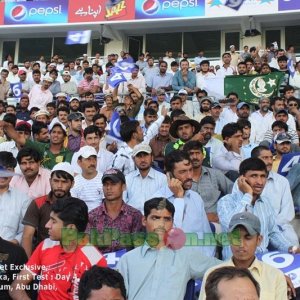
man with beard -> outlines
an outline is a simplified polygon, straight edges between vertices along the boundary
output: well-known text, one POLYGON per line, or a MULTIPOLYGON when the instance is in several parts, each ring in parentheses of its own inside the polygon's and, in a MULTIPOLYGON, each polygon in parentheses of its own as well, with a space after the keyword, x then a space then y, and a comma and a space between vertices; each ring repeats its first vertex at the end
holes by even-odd
POLYGON ((20 99, 19 106, 19 107, 16 114, 18 120, 27 121, 31 120, 30 119, 30 113, 28 109, 29 103, 29 98, 27 94, 23 94, 20 99))
POLYGON ((32 200, 40 197, 50 192, 50 185, 49 181, 51 172, 48 170, 41 167, 42 156, 37 150, 27 147, 23 147, 18 153, 17 157, 17 161, 21 170, 22 175, 14 177, 10 183, 10 187, 19 189, 32 200))
MULTIPOLYGON (((165 157, 165 168, 167 175, 168 184, 161 188, 153 197, 164 197, 174 204, 175 208, 174 226, 181 229, 186 233, 196 233, 199 239, 203 239, 205 234, 211 234, 211 229, 206 214, 203 201, 200 195, 196 191, 191 190, 193 182, 193 168, 189 154, 180 150, 173 151, 165 157)), ((215 248, 211 246, 199 246, 202 253, 208 256, 214 256, 215 248)))
POLYGON ((53 81, 54 80, 50 77, 45 77, 43 80, 42 85, 34 85, 31 90, 29 94, 30 104, 28 108, 30 109, 33 107, 37 107, 40 109, 46 109, 46 105, 51 102, 52 102, 53 98, 53 94, 52 93, 49 89, 53 81))
POLYGON ((78 98, 79 97, 72 97, 70 100, 69 105, 70 111, 73 112, 78 112, 80 109, 80 102, 78 98))
POLYGON ((68 118, 68 129, 69 127, 68 136, 68 142, 67 147, 70 151, 75 152, 79 151, 79 150, 84 144, 84 142, 82 136, 82 120, 84 120, 84 119, 83 115, 79 112, 75 112, 77 113, 72 113, 68 115, 67 120, 68 118))
MULTIPOLYGON (((219 200, 217 207, 218 215, 224 232, 228 232, 231 218, 238 213, 246 211, 252 213, 260 219, 261 223, 261 235, 264 237, 261 243, 256 249, 256 253, 263 253, 268 251, 268 247, 271 245, 272 249, 284 252, 295 253, 293 254, 300 253, 299 244, 293 245, 282 233, 276 223, 276 215, 268 198, 265 197, 262 193, 266 184, 268 172, 265 164, 260 158, 250 158, 243 161, 240 165, 238 183, 239 191, 226 195, 219 200)), ((223 258, 229 258, 231 250, 225 246, 223 253, 223 258)))
POLYGON ((99 206, 103 199, 102 178, 103 174, 97 171, 97 153, 94 147, 90 146, 83 146, 78 153, 78 158, 77 162, 82 171, 82 172, 75 177, 75 181, 74 186, 71 190, 71 196, 84 200, 88 207, 89 212, 95 208, 99 206))
POLYGON ((250 116, 250 117, 253 122, 254 123, 258 125, 259 126, 255 126, 256 130, 255 131, 255 142, 259 143, 264 140, 264 136, 268 129, 268 119, 272 117, 272 112, 273 111, 269 110, 270 106, 270 99, 267 97, 260 97, 258 105, 259 105, 259 109, 253 112, 250 116))
POLYGON ((209 166, 211 166, 212 162, 212 159, 217 152, 218 154, 219 150, 223 147, 222 142, 218 139, 214 137, 214 132, 216 124, 212 116, 207 116, 202 119, 200 123, 200 133, 203 137, 201 141, 202 144, 205 148, 206 156, 205 154, 204 161, 205 161, 204 165, 209 166))
POLYGON ((214 120, 216 124, 215 129, 215 134, 220 135, 223 128, 225 124, 223 118, 220 118, 220 116, 222 111, 222 107, 219 102, 213 102, 211 106, 211 115, 214 120))
POLYGON ((147 88, 148 91, 148 87, 151 87, 152 78, 159 72, 159 68, 155 65, 154 64, 154 58, 150 56, 147 60, 147 66, 142 70, 142 74, 144 75, 147 88))
POLYGON ((191 189, 199 194, 203 200, 206 213, 209 221, 215 223, 219 223, 217 212, 217 203, 221 195, 225 195, 231 193, 233 184, 221 171, 203 166, 203 161, 205 157, 205 150, 203 146, 200 142, 196 141, 188 141, 184 146, 183 151, 187 152, 189 155, 193 169, 193 181, 191 189))
POLYGON ((153 156, 152 151, 150 146, 145 144, 137 144, 133 149, 132 156, 135 164, 136 170, 133 171, 126 175, 126 190, 124 194, 124 199, 126 203, 137 209, 143 213, 143 209, 145 201, 151 198, 154 193, 165 185, 167 185, 167 180, 166 176, 160 172, 155 170, 152 166, 153 160, 153 156))
POLYGON ((247 66, 245 62, 239 62, 237 66, 238 75, 247 75, 247 66))
POLYGON ((45 143, 49 143, 49 133, 47 124, 43 123, 45 122, 35 121, 32 126, 32 132, 33 140, 38 142, 45 143))
POLYGON ((150 127, 152 123, 156 121, 158 117, 156 111, 150 108, 146 108, 143 114, 144 118, 144 125, 141 126, 142 129, 145 135, 147 134, 147 131, 149 127, 150 127))
POLYGON ((72 95, 77 93, 77 85, 75 81, 71 81, 71 75, 69 71, 64 71, 62 74, 62 78, 64 82, 62 83, 61 84, 61 92, 63 92, 69 95, 72 95))
POLYGON ((177 120, 172 123, 169 132, 172 137, 177 139, 177 141, 175 142, 170 142, 166 145, 165 150, 165 155, 167 155, 172 152, 172 151, 181 149, 186 142, 190 140, 194 137, 196 139, 200 135, 197 135, 200 130, 200 125, 197 121, 190 119, 184 115, 183 116, 179 116, 177 120))
POLYGON ((100 88, 99 81, 98 79, 93 79, 93 71, 91 67, 88 67, 84 69, 84 79, 81 80, 78 85, 78 94, 82 96, 87 92, 96 93, 98 92, 100 88))
POLYGON ((35 246, 42 241, 48 237, 48 229, 45 228, 46 223, 49 221, 52 204, 56 202, 58 199, 65 198, 70 196, 70 190, 74 183, 74 173, 70 164, 65 162, 63 163, 58 163, 53 169, 51 173, 50 180, 50 184, 51 190, 48 194, 36 199, 32 201, 27 210, 22 223, 24 226, 24 230, 22 240, 22 245, 25 250, 28 257, 30 257, 33 250, 33 238, 36 232, 37 238, 35 246))
POLYGON ((209 97, 203 97, 198 100, 200 102, 198 102, 200 106, 200 113, 195 115, 194 119, 199 122, 205 117, 211 115, 211 111, 212 99, 209 97))

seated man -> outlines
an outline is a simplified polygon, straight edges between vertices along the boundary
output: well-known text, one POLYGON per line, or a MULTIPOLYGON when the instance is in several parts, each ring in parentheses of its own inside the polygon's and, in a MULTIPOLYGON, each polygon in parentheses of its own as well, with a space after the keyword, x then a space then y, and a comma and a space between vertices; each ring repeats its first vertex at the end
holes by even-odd
POLYGON ((193 278, 201 278, 208 267, 221 263, 217 259, 204 256, 192 247, 185 247, 180 249, 180 246, 173 248, 171 244, 168 248, 168 233, 173 227, 175 208, 171 202, 164 198, 154 198, 145 202, 144 209, 143 225, 146 227, 147 234, 145 243, 122 256, 117 267, 124 278, 128 300, 163 299, 182 300, 186 290, 187 282, 193 278))
POLYGON ((192 164, 193 170, 193 184, 191 189, 199 194, 203 200, 205 210, 207 217, 210 222, 219 223, 217 212, 217 203, 221 196, 231 193, 233 184, 221 171, 203 166, 202 164, 205 156, 205 152, 204 148, 200 142, 196 141, 188 141, 184 146, 183 151, 188 153, 192 164))
MULTIPOLYGON (((122 244, 122 236, 123 236, 135 233, 143 232, 142 223, 142 214, 136 209, 131 206, 126 204, 123 199, 123 193, 126 187, 126 183, 125 178, 122 172, 116 169, 109 169, 103 174, 102 179, 104 198, 101 204, 89 213, 89 221, 87 231, 90 232, 91 238, 102 236, 106 236, 103 241, 103 243, 97 243, 97 246, 101 252, 113 252, 122 249, 127 249, 129 250, 133 248, 132 239, 128 240, 128 244, 122 244)), ((95 244, 93 239, 91 244, 95 244)), ((102 239, 97 239, 96 242, 100 240, 102 239)))
POLYGON ((261 224, 259 218, 248 212, 243 212, 235 215, 232 218, 229 225, 229 231, 231 234, 231 248, 233 255, 231 259, 216 267, 209 269, 205 274, 202 284, 199 300, 206 300, 205 287, 207 278, 211 272, 219 267, 230 266, 234 266, 237 268, 244 268, 248 269, 259 284, 261 289, 260 300, 280 300, 287 299, 287 285, 283 272, 266 263, 259 261, 255 256, 256 247, 260 246, 261 242, 264 237, 261 234, 261 224))
MULTIPOLYGON (((268 247, 271 245, 273 249, 286 252, 300 253, 299 247, 288 241, 276 225, 276 215, 270 203, 262 194, 267 178, 267 168, 264 162, 257 158, 250 158, 245 160, 241 163, 239 172, 240 176, 238 180, 239 191, 225 196, 219 200, 217 209, 220 222, 224 232, 228 231, 230 221, 233 215, 237 213, 246 211, 251 212, 259 218, 261 222, 261 233, 264 238, 261 243, 257 248, 256 251, 261 253, 266 252, 268 247)), ((228 258, 227 248, 225 248, 224 256, 228 258)))
POLYGON ((38 295, 38 299, 73 299, 78 297, 78 285, 82 274, 88 269, 95 265, 106 267, 107 265, 105 258, 102 255, 95 247, 84 243, 84 234, 88 221, 88 209, 86 204, 81 200, 73 197, 65 199, 60 199, 52 206, 52 210, 50 214, 50 219, 46 225, 50 238, 41 242, 25 266, 11 286, 10 295, 13 299, 18 299, 31 300, 26 294, 27 285, 40 276, 38 295))
POLYGON ((16 160, 10 152, 4 151, 0 151, 0 170, 1 168, 0 177, 0 236, 4 239, 13 243, 20 244, 23 231, 22 221, 25 214, 26 210, 29 205, 31 201, 28 196, 21 191, 16 188, 11 188, 9 185, 12 178, 15 175, 14 170, 17 164, 16 160))
POLYGON ((107 268, 97 267, 99 266, 94 266, 89 270, 85 271, 80 280, 79 287, 79 300, 96 300, 107 299, 122 300, 126 300, 126 290, 124 280, 121 274, 115 270, 107 268))
MULTIPOLYGON (((262 146, 258 146, 252 150, 251 155, 252 158, 258 158, 262 160, 266 165, 268 173, 267 181, 262 193, 262 196, 266 197, 275 212, 276 219, 276 223, 279 229, 290 243, 297 245, 299 244, 298 238, 294 228, 291 223, 295 216, 295 210, 289 182, 285 177, 272 171, 273 161, 273 156, 271 152, 268 147, 262 146)), ((236 180, 233 188, 233 192, 238 192, 238 185, 236 180)))
POLYGON ((137 144, 133 149, 132 156, 135 164, 136 170, 133 171, 126 175, 126 190, 124 194, 124 199, 126 203, 143 212, 144 203, 151 198, 154 193, 165 185, 167 185, 167 180, 166 175, 152 168, 153 158, 152 150, 150 146, 145 144, 137 144))
MULTIPOLYGON (((192 190, 193 170, 191 160, 189 156, 186 152, 180 150, 176 150, 167 155, 165 159, 165 169, 167 173, 168 185, 163 186, 161 189, 154 194, 157 197, 165 197, 174 204, 176 210, 175 212, 174 223, 176 227, 181 229, 186 233, 196 233, 199 239, 204 238, 205 234, 211 234, 212 232, 206 214, 204 207, 204 203, 200 195, 192 190)), ((200 246, 199 249, 208 256, 214 255, 215 247, 211 246, 200 246)))

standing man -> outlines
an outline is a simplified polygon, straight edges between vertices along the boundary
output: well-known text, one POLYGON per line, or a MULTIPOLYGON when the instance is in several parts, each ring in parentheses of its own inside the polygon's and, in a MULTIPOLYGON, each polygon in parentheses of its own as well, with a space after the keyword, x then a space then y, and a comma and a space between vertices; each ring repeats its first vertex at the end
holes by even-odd
POLYGON ((51 188, 49 180, 51 172, 48 170, 41 167, 42 156, 38 151, 33 148, 25 147, 18 152, 17 161, 21 170, 22 175, 14 177, 10 183, 10 188, 17 188, 32 200, 40 197, 45 195, 49 193, 51 188))
POLYGON ((83 79, 79 82, 77 91, 79 95, 83 96, 86 92, 90 92, 94 94, 95 93, 99 92, 100 87, 98 79, 93 79, 93 71, 91 67, 89 67, 84 69, 84 79, 83 79))
POLYGON ((142 215, 138 210, 127 204, 123 199, 123 193, 126 188, 126 182, 123 173, 117 169, 108 169, 103 175, 102 179, 104 198, 101 204, 89 213, 89 222, 87 231, 90 231, 91 237, 95 236, 95 229, 99 235, 111 232, 110 240, 105 243, 97 246, 101 252, 113 252, 125 248, 129 250, 133 248, 133 240, 129 239, 128 243, 122 243, 122 235, 130 235, 143 232, 142 219, 142 215))
POLYGON ((22 238, 22 245, 25 250, 28 257, 30 257, 33 249, 36 246, 45 239, 49 237, 48 231, 45 226, 49 219, 52 205, 59 199, 70 197, 70 190, 74 183, 74 173, 69 163, 58 163, 53 169, 51 173, 49 181, 51 190, 48 194, 45 194, 41 197, 37 198, 31 202, 27 210, 22 223, 24 226, 24 230, 22 238), (33 245, 33 238, 36 233, 37 239, 33 245))
POLYGON ((2 69, 0 75, 1 78, 0 83, 0 100, 7 102, 7 99, 8 93, 10 89, 10 83, 11 82, 7 81, 7 76, 8 78, 9 73, 7 69, 2 69))
POLYGON ((20 100, 19 105, 19 109, 17 111, 16 115, 18 120, 27 121, 31 120, 30 119, 30 113, 28 109, 29 105, 29 98, 27 94, 22 94, 20 100))
POLYGON ((42 85, 37 85, 37 84, 33 86, 29 94, 30 103, 29 108, 30 109, 33 107, 37 107, 40 109, 46 110, 46 105, 51 102, 53 101, 53 95, 49 89, 53 81, 54 80, 50 77, 45 77, 43 80, 42 85))
POLYGON ((69 71, 64 71, 62 74, 63 83, 61 83, 61 91, 69 95, 73 95, 77 93, 77 85, 75 81, 71 81, 71 75, 69 71))
POLYGON ((81 168, 82 172, 75 177, 75 182, 74 186, 71 191, 71 195, 85 201, 88 207, 89 211, 97 207, 101 203, 103 198, 102 180, 102 173, 97 172, 97 153, 94 147, 88 146, 83 146, 78 153, 78 164, 81 168))
POLYGON ((228 75, 232 75, 236 74, 235 66, 231 65, 231 53, 230 53, 227 52, 222 54, 222 58, 223 64, 220 68, 216 73, 217 78, 218 77, 221 77, 226 78, 224 77, 228 75))
POLYGON ((84 144, 82 136, 82 122, 84 119, 83 115, 79 112, 73 112, 67 116, 69 130, 68 131, 68 141, 67 148, 72 152, 77 152, 84 144))
POLYGON ((143 213, 144 203, 151 198, 154 193, 165 185, 167 185, 167 178, 163 173, 159 172, 152 168, 153 158, 152 150, 150 146, 145 144, 137 144, 133 149, 132 156, 135 164, 136 170, 133 171, 126 175, 126 191, 124 194, 124 199, 126 203, 132 206, 137 209, 143 213))

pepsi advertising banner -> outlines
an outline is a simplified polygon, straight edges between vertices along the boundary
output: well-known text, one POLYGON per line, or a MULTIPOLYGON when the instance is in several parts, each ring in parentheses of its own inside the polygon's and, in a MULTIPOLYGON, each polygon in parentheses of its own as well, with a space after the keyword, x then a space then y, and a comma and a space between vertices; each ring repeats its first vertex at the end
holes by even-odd
POLYGON ((9 2, 5 3, 4 24, 7 25, 20 25, 33 24, 64 23, 68 23, 68 0, 51 0, 49 1, 23 2, 9 2))
POLYGON ((136 19, 151 19, 174 18, 182 18, 197 17, 201 17, 205 15, 205 0, 136 0, 136 6, 135 4, 136 14, 136 19))

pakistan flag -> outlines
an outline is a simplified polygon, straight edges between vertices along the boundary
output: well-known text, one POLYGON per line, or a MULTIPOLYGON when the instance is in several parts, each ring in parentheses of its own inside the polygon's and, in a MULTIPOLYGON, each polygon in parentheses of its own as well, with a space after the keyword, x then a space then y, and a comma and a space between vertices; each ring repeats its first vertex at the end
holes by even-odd
POLYGON ((274 72, 266 75, 238 75, 226 76, 224 80, 224 91, 225 95, 231 92, 236 92, 239 96, 240 100, 250 103, 257 104, 260 97, 266 97, 277 96, 281 82, 283 79, 285 74, 282 72, 274 72))

